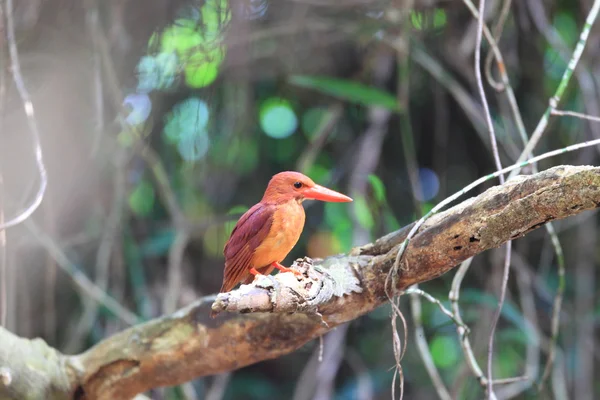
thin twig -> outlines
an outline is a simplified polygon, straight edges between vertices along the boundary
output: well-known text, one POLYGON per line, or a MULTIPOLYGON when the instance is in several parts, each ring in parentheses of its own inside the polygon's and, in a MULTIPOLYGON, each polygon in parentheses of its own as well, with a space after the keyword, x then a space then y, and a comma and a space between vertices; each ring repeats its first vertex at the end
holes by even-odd
POLYGON ((551 115, 558 116, 568 116, 588 120, 595 122, 600 122, 600 117, 593 116, 586 114, 573 111, 569 111, 557 110, 555 109, 551 111, 551 115))
POLYGON ((216 376, 213 381, 211 386, 207 392, 204 398, 206 400, 220 400, 224 397, 226 389, 231 377, 231 372, 226 372, 216 376))
POLYGON ((469 268, 472 261, 472 257, 462 263, 458 269, 453 279, 450 292, 448 297, 451 303, 452 311, 451 313, 458 322, 456 325, 457 332, 464 355, 468 366, 473 374, 478 380, 480 384, 485 385, 487 381, 477 361, 468 337, 468 330, 462 319, 459 306, 460 288, 465 275, 469 268))
POLYGON ((455 325, 462 327, 468 334, 469 330, 468 326, 464 324, 464 322, 451 311, 446 308, 441 302, 441 301, 421 289, 420 289, 413 286, 408 289, 404 291, 399 292, 398 296, 404 295, 419 296, 423 297, 430 302, 438 306, 442 313, 449 317, 453 321, 455 325))
MULTIPOLYGON (((483 84, 481 70, 481 46, 483 31, 483 17, 485 6, 485 0, 480 0, 476 42, 475 55, 475 73, 477 85, 485 113, 487 123, 491 142, 496 169, 501 171, 502 167, 498 150, 494 128, 483 84)), ((504 303, 509 276, 510 266, 511 242, 509 241, 505 247, 505 260, 504 264, 500 295, 497 308, 494 314, 489 335, 487 369, 487 395, 489 400, 493 398, 493 350, 496 326, 499 320, 502 307, 504 303)), ((504 184, 504 175, 499 175, 500 184, 504 184)))
MULTIPOLYGON (((7 250, 6 229, 0 228, 0 326, 6 327, 8 306, 7 305, 8 300, 7 283, 8 276, 7 271, 7 250)), ((4 191, 3 178, 0 171, 0 226, 4 221, 4 191)))
POLYGON ((328 137, 334 130, 335 126, 342 115, 343 108, 341 103, 335 103, 328 108, 324 117, 319 123, 315 131, 314 135, 309 144, 299 158, 296 164, 296 170, 307 174, 308 169, 312 166, 319 152, 325 144, 328 137))
MULTIPOLYGON (((492 147, 492 151, 496 168, 498 170, 502 170, 502 165, 500 160, 494 127, 487 99, 483 85, 481 70, 481 48, 483 29, 483 14, 485 6, 485 0, 480 0, 480 6, 479 10, 477 34, 476 38, 475 61, 475 66, 474 66, 477 85, 484 111, 485 119, 487 124, 490 142, 492 147)), ((504 184, 504 177, 502 173, 499 178, 501 184, 504 184)))
MULTIPOLYGON (((412 202, 416 218, 422 216, 421 202, 422 198, 422 191, 419 179, 419 170, 416 156, 417 152, 415 147, 413 129, 410 112, 410 64, 411 44, 408 39, 410 35, 409 13, 404 13, 403 31, 395 41, 399 67, 397 89, 397 96, 400 113, 400 122, 401 126, 400 133, 403 152, 412 193, 412 202)), ((418 350, 424 365, 440 398, 451 400, 450 395, 442 380, 433 360, 425 334, 421 315, 422 307, 420 296, 416 294, 419 290, 417 284, 410 289, 414 292, 409 298, 414 327, 415 337, 418 350)), ((407 10, 413 8, 412 2, 406 5, 407 10)))
POLYGON ((13 0, 6 0, 6 33, 11 61, 11 70, 13 79, 18 92, 23 104, 30 132, 32 136, 35 156, 40 182, 37 193, 31 203, 14 217, 5 221, 0 225, 0 229, 5 229, 20 224, 28 218, 37 210, 43 199, 47 185, 47 172, 44 164, 39 132, 34 112, 34 108, 29 95, 22 78, 17 47, 16 43, 13 16, 13 0))
POLYGON ((182 281, 181 271, 183 258, 185 250, 189 241, 189 234, 183 230, 178 230, 169 251, 168 261, 167 282, 167 287, 162 306, 162 311, 167 314, 175 311, 177 307, 182 281))
MULTIPOLYGON (((513 89, 508 76, 502 54, 494 37, 484 22, 482 26, 483 34, 488 42, 496 60, 498 72, 499 72, 503 88, 506 92, 508 102, 520 136, 523 138, 527 137, 525 126, 519 109, 513 89)), ((471 0, 463 0, 463 2, 471 12, 474 18, 479 19, 479 12, 472 2, 471 0)))
MULTIPOLYGON (((600 0, 595 0, 587 17, 578 42, 566 69, 563 74, 560 83, 553 96, 550 98, 548 106, 538 123, 534 131, 525 148, 517 160, 516 165, 526 160, 539 141, 547 126, 552 111, 556 109, 564 93, 572 75, 584 50, 592 27, 597 17, 600 10, 600 0)), ((519 174, 520 168, 514 170, 509 176, 509 178, 519 174)))
MULTIPOLYGON (((108 286, 110 261, 115 240, 118 236, 119 229, 122 218, 126 184, 125 179, 125 152, 121 149, 116 149, 116 170, 114 175, 113 194, 113 198, 103 231, 103 234, 96 255, 96 265, 95 278, 97 286, 103 291, 106 292, 108 286)), ((89 299, 84 300, 84 309, 83 314, 76 327, 73 334, 65 347, 70 352, 76 351, 80 345, 83 337, 90 331, 96 319, 98 312, 98 302, 89 299)))
POLYGON ((370 374, 370 372, 358 352, 349 347, 346 350, 344 357, 349 367, 352 369, 356 376, 356 400, 372 400, 374 397, 374 392, 373 383, 370 374))
POLYGON ((555 357, 560 325, 560 316, 564 291, 566 286, 566 281, 565 277, 566 271, 565 261, 562 246, 556 233, 553 225, 548 225, 547 229, 550 234, 558 265, 558 284, 553 303, 553 310, 551 324, 551 332, 550 345, 546 365, 542 374, 542 377, 538 385, 539 390, 541 391, 546 380, 550 373, 555 357))
POLYGON ((528 378, 498 390, 498 397, 504 399, 515 397, 531 387, 539 373, 540 349, 539 328, 533 292, 533 285, 531 277, 523 260, 514 251, 512 259, 515 264, 515 268, 517 275, 517 285, 523 317, 524 333, 527 338, 526 361, 524 375, 528 378), (519 261, 521 265, 517 264, 519 261))
POLYGON ((31 220, 28 220, 24 223, 27 227, 52 256, 56 261, 58 265, 73 281, 80 290, 87 295, 104 306, 119 318, 129 325, 134 325, 140 321, 137 315, 128 310, 94 283, 70 261, 64 253, 54 242, 51 238, 47 235, 31 220))
POLYGON ((555 150, 544 153, 519 164, 514 164, 490 174, 479 178, 452 195, 448 197, 439 203, 431 210, 414 224, 406 238, 399 248, 395 262, 395 266, 391 269, 391 273, 397 276, 397 271, 400 265, 402 256, 409 242, 414 236, 423 223, 432 216, 438 213, 446 206, 459 198, 481 184, 508 172, 519 169, 548 158, 574 151, 591 146, 600 145, 600 139, 599 139, 579 143, 555 150))
POLYGON ((408 330, 406 320, 403 314, 399 308, 400 296, 393 299, 389 296, 387 281, 386 284, 386 293, 392 308, 391 324, 393 341, 392 342, 395 361, 394 372, 392 383, 392 399, 395 399, 395 387, 396 377, 398 377, 400 381, 400 399, 402 399, 404 394, 404 378, 403 369, 401 365, 401 361, 406 351, 406 344, 408 341, 408 330), (397 328, 397 317, 400 317, 403 327, 404 337, 401 341, 397 328))
MULTIPOLYGON (((499 41, 512 4, 512 0, 504 0, 496 25, 494 26, 492 34, 497 46, 498 41, 499 41)), ((494 52, 489 52, 486 57, 485 62, 485 73, 488 84, 495 88, 497 91, 501 91, 505 89, 505 85, 501 82, 497 82, 493 77, 491 69, 493 58, 494 60, 494 52)))

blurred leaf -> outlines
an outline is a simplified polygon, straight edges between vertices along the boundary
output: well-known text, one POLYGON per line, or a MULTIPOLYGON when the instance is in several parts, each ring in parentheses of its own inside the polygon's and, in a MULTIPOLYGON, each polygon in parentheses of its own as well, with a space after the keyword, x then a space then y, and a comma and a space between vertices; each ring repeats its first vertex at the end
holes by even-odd
POLYGON ((436 29, 440 29, 445 26, 447 22, 447 18, 445 10, 440 8, 433 9, 435 10, 425 12, 412 10, 410 13, 410 20, 412 25, 414 29, 419 31, 426 30, 433 28, 436 29))
POLYGON ((284 165, 288 164, 292 160, 296 159, 301 146, 300 142, 301 138, 297 135, 293 135, 291 136, 273 141, 269 145, 267 149, 267 153, 269 154, 271 159, 275 161, 284 165))
POLYGON ((211 160, 217 166, 233 168, 233 170, 242 175, 251 174, 255 169, 259 161, 258 140, 244 139, 237 136, 231 138, 225 135, 217 135, 212 144, 210 154, 211 160))
MULTIPOLYGON (((203 236, 203 245, 207 253, 216 258, 223 258, 223 248, 230 236, 237 222, 237 218, 232 220, 224 222, 220 224, 214 224, 208 228, 203 236)), ((239 205, 231 208, 227 213, 227 215, 239 215, 244 213, 249 209, 245 206, 239 205)))
POLYGON ((423 23, 424 17, 423 12, 419 11, 412 10, 410 13, 410 20, 412 25, 414 29, 418 30, 422 30, 423 28, 423 23))
POLYGON ((444 9, 440 8, 436 8, 434 11, 433 18, 433 24, 434 28, 444 28, 447 22, 447 17, 446 12, 444 9))
POLYGON ((330 169, 318 164, 314 164, 310 166, 307 172, 307 176, 308 176, 315 182, 325 182, 329 180, 331 173, 330 169))
MULTIPOLYGON (((185 77, 185 81, 188 86, 192 88, 202 88, 208 86, 214 82, 218 76, 220 66, 222 61, 222 57, 216 58, 209 58, 204 54, 196 54, 188 58, 184 69, 185 77)), ((219 50, 218 53, 213 54, 220 54, 219 50)))
POLYGON ((497 352, 498 354, 494 356, 494 361, 495 369, 498 376, 516 376, 519 374, 523 364, 524 364, 524 358, 520 350, 513 346, 502 346, 502 351, 497 352))
POLYGON ((240 216, 247 211, 248 211, 249 208, 246 206, 242 205, 238 205, 233 207, 227 212, 227 215, 237 215, 239 214, 240 216))
POLYGON ((212 257, 217 258, 223 258, 223 249, 225 244, 229 237, 231 232, 227 230, 226 224, 217 224, 209 227, 205 232, 203 236, 203 247, 206 252, 212 257))
POLYGON ((281 389, 277 386, 273 384, 271 380, 256 375, 246 374, 234 374, 229 385, 228 384, 225 399, 263 400, 264 399, 276 399, 281 398, 281 389))
MULTIPOLYGON (((315 138, 315 134, 325 125, 331 123, 330 120, 335 115, 329 109, 320 107, 313 107, 304 112, 301 119, 301 128, 307 138, 311 141, 315 138)), ((336 133, 336 128, 334 127, 332 132, 328 133, 327 142, 333 139, 336 133)))
POLYGON ((306 255, 312 258, 324 258, 331 255, 341 253, 341 245, 339 240, 336 235, 331 232, 319 231, 321 232, 315 232, 309 239, 306 248, 307 248, 306 255))
POLYGON ((385 225, 387 229, 388 232, 399 230, 401 227, 398 221, 395 217, 390 210, 386 210, 383 212, 383 216, 385 221, 385 225))
POLYGON ((358 222, 362 227, 368 230, 372 229, 374 225, 374 220, 369 206, 364 196, 360 195, 354 198, 353 206, 355 215, 358 222))
POLYGON ((553 21, 553 28, 555 29, 555 33, 557 33, 565 43, 565 46, 572 47, 576 44, 579 37, 579 29, 572 13, 568 12, 559 12, 554 16, 553 21))
POLYGON ((139 248, 139 251, 143 257, 158 257, 163 256, 167 254, 173 242, 175 237, 175 233, 173 229, 167 229, 165 230, 160 230, 156 232, 151 236, 144 241, 139 248))
POLYGON ((131 234, 130 230, 126 227, 124 228, 123 245, 125 263, 132 289, 136 306, 136 312, 144 318, 148 318, 151 313, 151 307, 147 291, 145 271, 142 265, 142 258, 138 247, 131 234))
POLYGON ((289 78, 289 82, 294 85, 301 87, 318 90, 319 91, 350 102, 361 104, 367 106, 378 106, 386 108, 392 111, 399 111, 399 109, 396 97, 386 92, 374 87, 367 86, 357 82, 341 79, 325 77, 307 76, 296 75, 289 78))
POLYGON ((433 209, 434 205, 433 203, 427 202, 425 203, 421 203, 421 211, 422 215, 424 215, 431 211, 433 209))
MULTIPOLYGON (((473 303, 486 306, 493 311, 497 307, 498 299, 494 296, 475 289, 465 289, 461 295, 461 299, 466 303, 473 303)), ((503 306, 501 313, 503 317, 517 326, 523 329, 526 329, 522 314, 516 306, 511 301, 506 301, 503 306)))
POLYGON ((201 8, 201 17, 202 15, 201 28, 202 32, 207 40, 219 40, 222 33, 231 19, 231 12, 228 4, 228 0, 206 0, 204 4, 201 8))
POLYGON ((353 234, 352 223, 348 212, 349 208, 346 203, 325 203, 325 222, 332 231, 338 240, 341 246, 341 251, 344 252, 348 251, 352 246, 352 238, 353 234))
MULTIPOLYGON (((239 205, 231 208, 227 213, 227 215, 233 215, 241 217, 249 208, 247 206, 239 205)), ((227 238, 229 238, 230 235, 234 228, 237 223, 237 219, 233 219, 233 220, 225 222, 224 227, 227 238)))
POLYGON ((385 203, 386 199, 386 190, 385 186, 380 178, 374 174, 370 174, 368 177, 369 183, 371 184, 375 198, 379 204, 385 203))
POLYGON ((141 217, 148 216, 153 208, 155 200, 155 192, 153 186, 146 180, 144 179, 139 181, 135 188, 130 194, 128 200, 129 205, 134 214, 141 217))
POLYGON ((435 364, 438 368, 446 368, 455 366, 459 359, 459 344, 455 337, 444 335, 436 335, 430 343, 430 349, 433 360, 435 364))

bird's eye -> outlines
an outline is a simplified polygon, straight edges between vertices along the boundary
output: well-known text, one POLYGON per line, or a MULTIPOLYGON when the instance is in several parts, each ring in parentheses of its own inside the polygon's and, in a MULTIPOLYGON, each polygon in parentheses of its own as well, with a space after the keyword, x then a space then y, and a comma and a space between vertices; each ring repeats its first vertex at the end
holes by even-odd
POLYGON ((295 182, 294 185, 295 188, 298 189, 302 188, 303 184, 300 182, 295 182))

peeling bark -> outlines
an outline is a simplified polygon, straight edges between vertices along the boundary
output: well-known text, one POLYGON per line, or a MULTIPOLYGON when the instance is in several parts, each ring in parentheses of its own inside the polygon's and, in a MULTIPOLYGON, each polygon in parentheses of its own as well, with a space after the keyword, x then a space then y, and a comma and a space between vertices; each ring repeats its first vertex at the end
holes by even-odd
MULTIPOLYGON (((384 290, 385 278, 393 264, 398 249, 411 227, 407 226, 372 243, 352 250, 350 254, 332 257, 312 263, 305 259, 294 264, 303 276, 297 280, 291 273, 257 279, 252 283, 230 293, 219 295, 213 307, 217 311, 236 311, 244 313, 223 313, 215 319, 210 319, 211 303, 202 299, 175 313, 131 328, 106 339, 81 355, 64 356, 40 342, 21 339, 0 328, 0 399, 26 398, 31 399, 126 399, 154 387, 178 384, 198 377, 236 369, 259 361, 278 357, 291 352, 339 324, 352 320, 376 308, 387 300, 384 290), (2 372, 6 368, 16 373, 7 386, 2 372), (33 370, 28 367, 32 362, 37 367, 33 370)), ((406 250, 396 290, 440 276, 468 258, 526 234, 549 221, 574 215, 600 206, 600 167, 555 167, 531 176, 522 176, 487 191, 429 219, 410 242, 406 250)))

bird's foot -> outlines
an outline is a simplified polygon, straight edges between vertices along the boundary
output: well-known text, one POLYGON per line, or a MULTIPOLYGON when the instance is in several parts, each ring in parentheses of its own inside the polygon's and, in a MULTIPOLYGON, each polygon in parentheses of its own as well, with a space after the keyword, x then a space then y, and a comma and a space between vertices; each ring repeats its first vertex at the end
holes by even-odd
POLYGON ((253 281, 256 281, 256 279, 267 276, 259 272, 254 268, 251 268, 249 271, 254 277, 253 281))
POLYGON ((302 275, 299 271, 289 268, 286 267, 282 265, 278 262, 274 262, 274 263, 270 264, 274 267, 278 269, 282 272, 292 272, 293 274, 298 276, 302 275))

